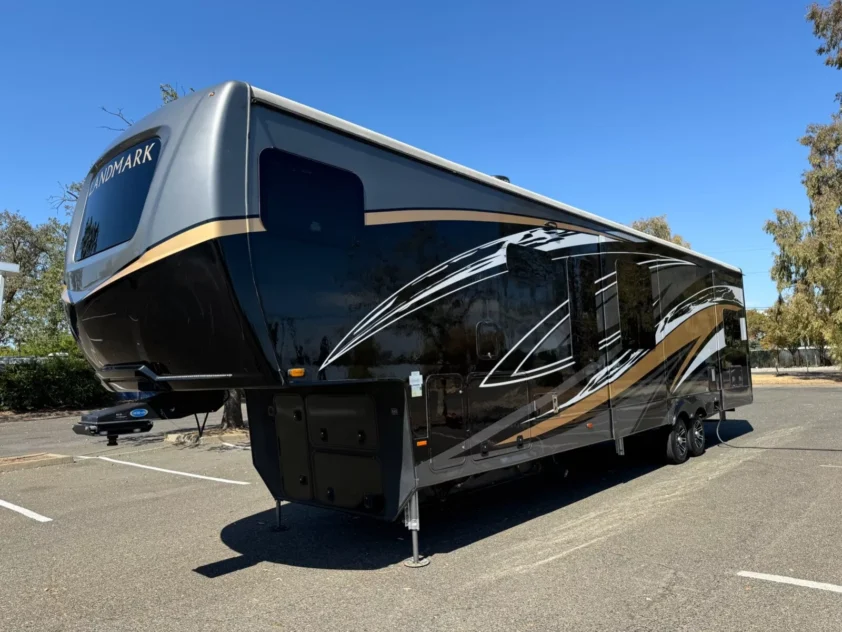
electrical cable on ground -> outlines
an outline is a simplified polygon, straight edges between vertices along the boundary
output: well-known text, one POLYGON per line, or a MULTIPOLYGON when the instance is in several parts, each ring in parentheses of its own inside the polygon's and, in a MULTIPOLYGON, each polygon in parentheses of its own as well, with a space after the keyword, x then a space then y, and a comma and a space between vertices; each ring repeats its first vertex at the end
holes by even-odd
POLYGON ((719 443, 730 448, 739 449, 772 450, 795 451, 837 452, 842 452, 842 448, 823 448, 801 447, 782 447, 743 445, 739 446, 731 444, 723 439, 720 434, 720 425, 725 418, 723 413, 720 417, 717 423, 715 432, 719 443))

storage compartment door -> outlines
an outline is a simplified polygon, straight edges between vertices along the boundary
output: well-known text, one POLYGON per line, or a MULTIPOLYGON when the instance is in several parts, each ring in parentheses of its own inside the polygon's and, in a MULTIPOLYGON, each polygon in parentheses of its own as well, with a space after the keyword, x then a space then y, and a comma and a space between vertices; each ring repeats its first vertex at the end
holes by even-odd
POLYGON ((307 426, 303 398, 298 395, 276 395, 274 400, 276 413, 275 419, 280 457, 280 463, 283 489, 287 497, 293 500, 312 500, 312 476, 309 458, 310 451, 308 444, 307 426))

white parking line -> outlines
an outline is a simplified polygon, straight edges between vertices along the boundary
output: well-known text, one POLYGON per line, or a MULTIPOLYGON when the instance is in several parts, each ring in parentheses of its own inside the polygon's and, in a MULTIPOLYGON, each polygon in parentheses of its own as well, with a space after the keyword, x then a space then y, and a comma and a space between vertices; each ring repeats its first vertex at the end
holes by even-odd
POLYGON ((172 470, 131 462, 123 461, 102 456, 99 456, 98 459, 117 464, 121 464, 155 471, 165 473, 200 479, 230 484, 241 485, 250 485, 249 482, 238 481, 220 478, 212 477, 196 474, 172 470))
POLYGON ((0 500, 0 507, 4 507, 11 510, 19 513, 29 518, 43 523, 52 521, 52 519, 27 509, 2 500, 0 500))
POLYGON ((829 465, 820 465, 820 467, 831 468, 842 468, 842 465, 831 465, 827 464, 829 465))
POLYGON ((842 586, 832 584, 794 578, 783 576, 758 573, 747 571, 741 571, 737 573, 738 576, 762 580, 779 583, 787 584, 839 593, 842 593, 842 586))

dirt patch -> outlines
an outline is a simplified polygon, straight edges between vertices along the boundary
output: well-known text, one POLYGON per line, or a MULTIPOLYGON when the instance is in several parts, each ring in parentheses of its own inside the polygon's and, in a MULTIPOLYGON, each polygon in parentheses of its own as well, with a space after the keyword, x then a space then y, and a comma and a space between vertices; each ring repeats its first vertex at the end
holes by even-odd
MULTIPOLYGON (((204 430, 201 441, 220 441, 234 443, 246 443, 250 441, 249 433, 247 429, 222 429, 217 427, 204 430)), ((198 431, 181 431, 166 433, 164 439, 168 442, 183 445, 197 445, 200 441, 198 431)))
POLYGON ((808 373, 786 374, 782 373, 777 375, 772 373, 752 374, 752 386, 842 386, 842 373, 838 372, 817 371, 808 373))
POLYGON ((239 437, 248 439, 249 435, 249 432, 247 428, 239 429, 224 429, 216 427, 214 428, 209 428, 204 431, 203 436, 208 436, 229 435, 233 438, 239 437))
POLYGON ((33 454, 0 458, 0 472, 10 471, 35 467, 40 467, 48 465, 55 465, 68 463, 72 463, 72 456, 47 453, 33 454))
POLYGON ((90 411, 84 410, 49 410, 47 411, 33 411, 21 413, 17 413, 10 411, 0 411, 0 424, 8 422, 25 421, 29 421, 43 419, 49 419, 67 417, 79 417, 83 414, 90 411))

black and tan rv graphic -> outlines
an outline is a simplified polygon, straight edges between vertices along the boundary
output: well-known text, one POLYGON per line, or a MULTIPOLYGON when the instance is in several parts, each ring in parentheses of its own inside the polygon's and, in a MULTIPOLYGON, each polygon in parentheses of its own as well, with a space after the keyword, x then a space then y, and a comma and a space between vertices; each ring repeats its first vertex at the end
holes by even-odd
POLYGON ((714 413, 752 402, 741 272, 736 268, 447 161, 323 113, 241 83, 229 82, 175 101, 129 128, 103 155, 88 176, 73 219, 67 253, 65 302, 71 326, 82 350, 108 389, 150 393, 144 406, 163 418, 218 408, 228 388, 245 388, 255 465, 274 497, 393 520, 406 509, 410 526, 417 529, 418 497, 432 491, 440 495, 468 480, 480 485, 486 474, 520 473, 564 452, 607 440, 622 448, 624 437, 646 431, 674 463, 704 450, 703 420, 714 413))

